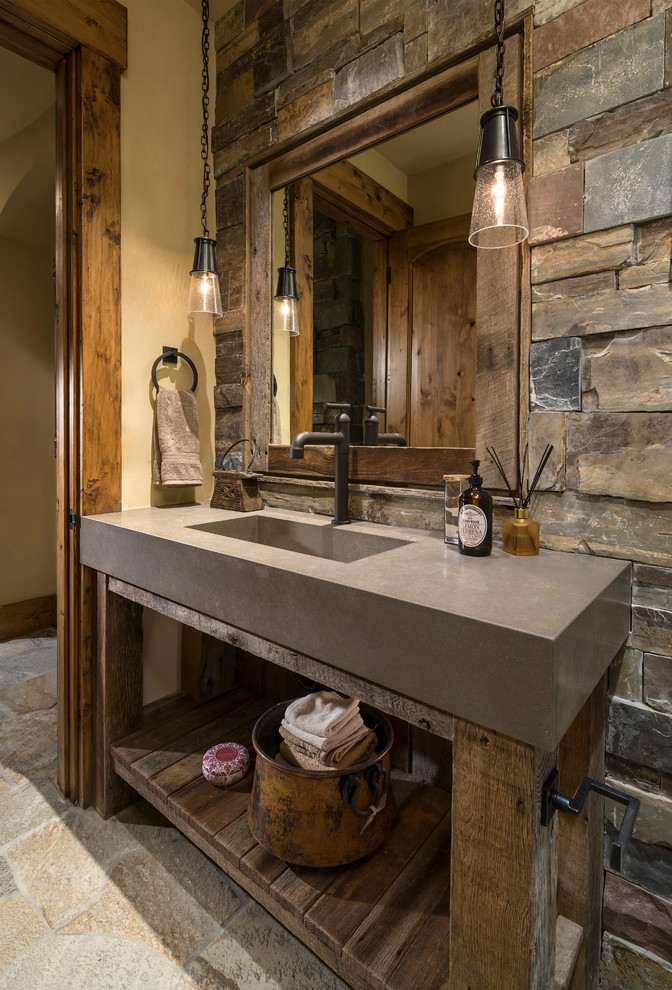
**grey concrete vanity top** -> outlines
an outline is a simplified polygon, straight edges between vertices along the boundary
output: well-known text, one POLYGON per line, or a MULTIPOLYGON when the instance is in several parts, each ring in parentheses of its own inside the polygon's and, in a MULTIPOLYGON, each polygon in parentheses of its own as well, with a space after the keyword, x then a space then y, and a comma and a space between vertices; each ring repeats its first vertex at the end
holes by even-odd
MULTIPOLYGON (((441 534, 356 522, 343 528, 331 527, 330 518, 274 509, 242 514, 199 505, 138 509, 81 518, 81 563, 284 646, 384 686, 403 695, 547 750, 555 747, 629 633, 630 565, 618 560, 542 550, 538 557, 516 558, 495 547, 490 558, 460 556, 456 547, 445 546, 441 534), (392 548, 353 560, 349 549, 335 560, 248 541, 223 534, 228 520, 248 520, 243 528, 250 529, 253 516, 328 528, 327 541, 335 529, 344 533, 343 546, 378 550, 378 536, 393 540, 392 548)), ((284 524, 265 524, 266 528, 282 530, 284 524)))

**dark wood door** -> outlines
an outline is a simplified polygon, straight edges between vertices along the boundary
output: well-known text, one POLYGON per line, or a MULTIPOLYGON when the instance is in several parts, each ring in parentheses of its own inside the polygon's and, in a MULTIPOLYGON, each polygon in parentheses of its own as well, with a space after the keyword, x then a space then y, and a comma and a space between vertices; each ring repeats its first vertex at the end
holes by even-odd
POLYGON ((388 423, 405 435, 410 445, 423 447, 440 446, 474 447, 476 435, 476 252, 467 243, 469 216, 424 225, 390 237, 389 254, 390 264, 388 302, 388 364, 387 393, 388 423))

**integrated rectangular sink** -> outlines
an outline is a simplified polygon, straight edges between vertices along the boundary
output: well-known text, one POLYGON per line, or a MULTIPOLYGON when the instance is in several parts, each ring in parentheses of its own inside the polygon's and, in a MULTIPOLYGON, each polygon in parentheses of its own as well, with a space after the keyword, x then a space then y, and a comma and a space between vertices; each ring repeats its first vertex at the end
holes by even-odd
POLYGON ((363 533, 355 529, 327 524, 311 524, 260 514, 237 519, 221 520, 195 525, 188 528, 221 536, 340 562, 349 563, 406 545, 408 541, 385 536, 363 533))

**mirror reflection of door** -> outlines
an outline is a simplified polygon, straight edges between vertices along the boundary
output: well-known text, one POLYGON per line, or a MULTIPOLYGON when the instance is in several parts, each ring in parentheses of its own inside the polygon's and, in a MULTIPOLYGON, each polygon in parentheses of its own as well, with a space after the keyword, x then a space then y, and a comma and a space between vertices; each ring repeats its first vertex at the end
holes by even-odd
MULTIPOLYGON (((279 392, 274 407, 274 442, 288 443, 292 434, 301 429, 332 429, 321 404, 326 400, 352 404, 352 441, 360 443, 367 404, 387 409, 378 416, 381 432, 401 433, 411 446, 474 446, 475 437, 475 251, 466 244, 473 190, 473 166, 478 128, 476 104, 469 105, 320 171, 294 185, 291 237, 302 305, 303 339, 282 340, 275 334, 273 362, 279 392)), ((282 264, 282 223, 278 203, 284 195, 281 189, 274 195, 274 268, 282 264)))
POLYGON ((422 225, 392 236, 389 241, 388 338, 388 370, 385 400, 388 416, 413 447, 471 447, 475 445, 476 328, 476 252, 467 242, 470 216, 422 225))

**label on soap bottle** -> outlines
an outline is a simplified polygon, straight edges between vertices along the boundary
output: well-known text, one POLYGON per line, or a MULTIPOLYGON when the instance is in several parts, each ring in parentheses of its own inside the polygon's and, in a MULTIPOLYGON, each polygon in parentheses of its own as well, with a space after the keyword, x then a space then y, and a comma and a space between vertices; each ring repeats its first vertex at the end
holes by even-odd
POLYGON ((471 548, 479 546, 483 541, 487 534, 487 518, 485 513, 477 506, 470 504, 466 504, 459 510, 458 525, 459 537, 463 545, 471 548))

